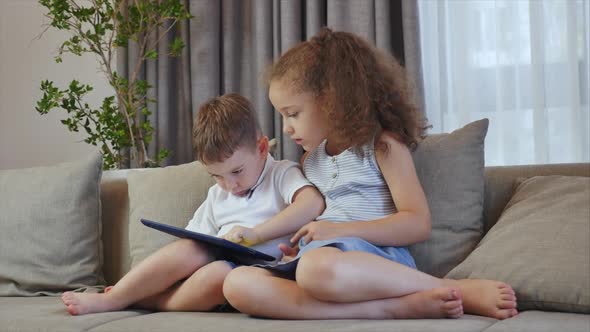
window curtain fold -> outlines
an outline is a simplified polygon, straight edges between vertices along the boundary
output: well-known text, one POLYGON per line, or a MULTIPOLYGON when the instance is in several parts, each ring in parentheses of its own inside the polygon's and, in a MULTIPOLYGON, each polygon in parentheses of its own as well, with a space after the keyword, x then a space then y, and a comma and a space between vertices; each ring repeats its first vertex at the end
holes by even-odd
POLYGON ((589 75, 589 2, 583 0, 521 1, 503 0, 487 1, 443 0, 437 1, 419 0, 420 37, 426 114, 433 125, 434 132, 449 132, 473 120, 486 117, 490 119, 490 126, 486 140, 486 165, 500 165, 588 162, 590 157, 588 86, 589 75))
MULTIPOLYGON (((268 99, 267 88, 262 80, 265 68, 289 48, 317 33, 322 26, 356 33, 375 43, 378 47, 390 52, 403 62, 404 54, 404 38, 402 30, 402 5, 417 8, 415 0, 394 1, 384 0, 282 0, 182 0, 195 18, 179 25, 159 46, 159 54, 164 54, 176 34, 182 36, 186 44, 182 56, 175 58, 161 56, 156 60, 149 60, 140 73, 154 86, 149 93, 157 99, 157 103, 149 106, 152 113, 150 120, 157 131, 149 148, 154 153, 165 147, 173 152, 164 164, 171 165, 193 161, 191 142, 192 121, 198 110, 198 106, 209 98, 230 92, 240 93, 252 101, 264 134, 278 140, 277 157, 298 161, 302 151, 282 133, 281 119, 274 111, 268 99)), ((134 66, 137 47, 131 43, 128 48, 118 53, 118 71, 123 74, 130 73, 134 66)), ((410 47, 416 55, 418 42, 410 47)), ((420 67, 414 63, 414 73, 420 67)))

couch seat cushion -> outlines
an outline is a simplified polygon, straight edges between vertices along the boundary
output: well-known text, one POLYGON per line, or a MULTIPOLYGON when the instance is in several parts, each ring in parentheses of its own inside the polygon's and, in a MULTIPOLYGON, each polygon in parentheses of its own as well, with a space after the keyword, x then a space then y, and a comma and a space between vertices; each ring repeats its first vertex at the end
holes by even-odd
POLYGON ((466 332, 482 331, 495 323, 496 319, 467 315, 457 320, 448 319, 430 320, 326 320, 320 321, 316 320, 298 321, 263 319, 255 318, 239 313, 204 313, 170 312, 168 313, 156 313, 114 321, 97 327, 90 331, 95 332, 130 332, 134 331, 151 332, 159 331, 166 332, 170 331, 179 332, 187 331, 196 332, 224 332, 228 331, 253 332, 310 332, 314 331, 323 332, 394 332, 398 331, 413 332, 433 331, 466 332))
POLYGON ((516 316, 510 319, 499 321, 484 332, 553 332, 557 331, 570 332, 586 332, 590 331, 590 315, 568 313, 564 313, 537 311, 528 311, 520 313, 516 316))
MULTIPOLYGON (((105 323, 115 321, 127 317, 140 315, 142 311, 124 311, 86 315, 82 316, 72 316, 68 314, 60 298, 58 297, 0 297, 0 332, 8 331, 13 332, 52 331, 68 332, 71 331, 86 331, 91 328, 99 326, 105 323)), ((136 330, 140 331, 141 327, 136 330)))

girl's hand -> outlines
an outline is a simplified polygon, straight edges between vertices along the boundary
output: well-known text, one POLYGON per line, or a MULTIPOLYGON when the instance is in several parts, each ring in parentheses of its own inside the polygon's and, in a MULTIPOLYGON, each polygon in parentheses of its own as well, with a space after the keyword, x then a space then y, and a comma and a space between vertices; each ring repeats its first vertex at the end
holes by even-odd
POLYGON ((230 231, 223 236, 224 239, 241 244, 245 246, 251 246, 262 242, 259 236, 253 228, 249 228, 241 226, 234 226, 230 231))
POLYGON ((297 255, 299 251, 299 247, 300 246, 296 245, 293 247, 283 243, 279 244, 279 249, 283 252, 283 256, 281 260, 283 262, 289 262, 294 259, 297 255))
POLYGON ((302 237, 304 244, 307 244, 313 240, 321 240, 330 239, 338 237, 342 235, 343 224, 326 221, 315 221, 307 224, 297 231, 294 235, 290 240, 291 243, 298 243, 302 237))

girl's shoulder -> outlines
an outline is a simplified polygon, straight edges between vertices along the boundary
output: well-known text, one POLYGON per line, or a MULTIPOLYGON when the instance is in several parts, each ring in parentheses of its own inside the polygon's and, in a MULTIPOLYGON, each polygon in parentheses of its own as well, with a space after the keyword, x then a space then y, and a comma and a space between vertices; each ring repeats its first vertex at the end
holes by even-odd
POLYGON ((379 155, 384 156, 390 153, 394 154, 394 155, 401 151, 405 151, 409 152, 409 148, 404 144, 398 134, 393 132, 383 130, 376 138, 375 143, 375 147, 376 155, 379 156, 379 155))
POLYGON ((388 131, 383 131, 376 140, 375 147, 375 158, 382 173, 384 169, 394 170, 397 169, 408 169, 409 165, 413 165, 412 155, 408 146, 399 139, 396 134, 388 131))

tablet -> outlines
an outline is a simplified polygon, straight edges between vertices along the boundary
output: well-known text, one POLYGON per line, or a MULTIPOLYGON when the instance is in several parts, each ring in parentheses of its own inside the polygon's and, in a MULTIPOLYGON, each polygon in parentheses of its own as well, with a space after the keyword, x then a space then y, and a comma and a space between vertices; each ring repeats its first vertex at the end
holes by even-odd
POLYGON ((221 238, 191 231, 181 228, 145 219, 141 219, 141 221, 145 226, 182 238, 192 239, 206 244, 215 249, 218 254, 221 258, 236 262, 236 263, 253 264, 257 261, 275 261, 275 257, 268 255, 264 253, 221 238))

